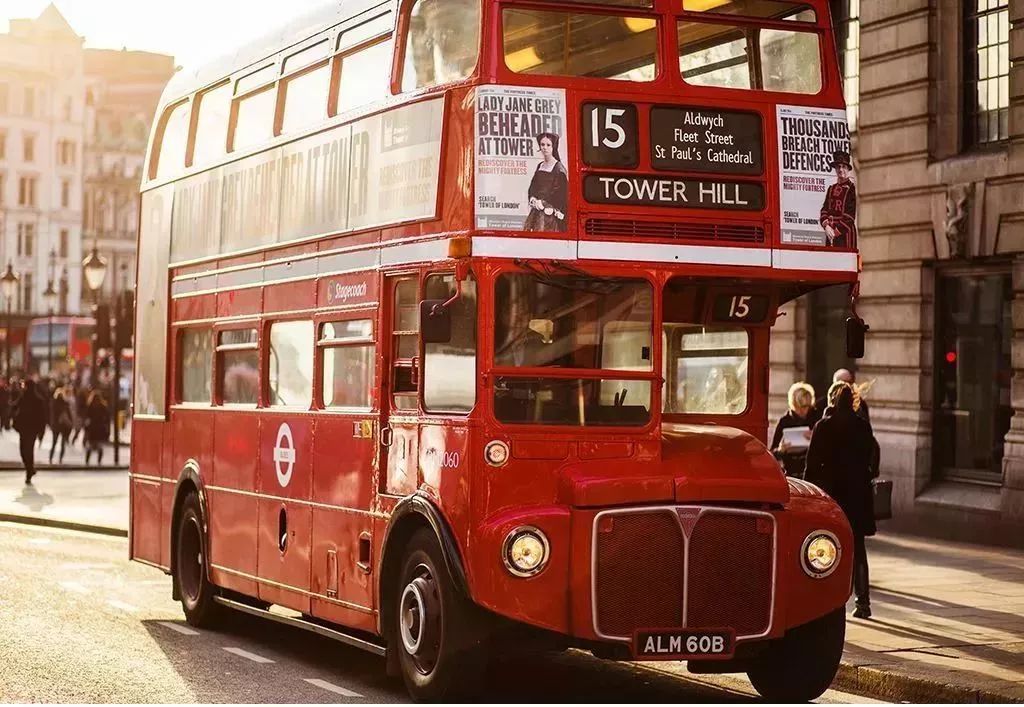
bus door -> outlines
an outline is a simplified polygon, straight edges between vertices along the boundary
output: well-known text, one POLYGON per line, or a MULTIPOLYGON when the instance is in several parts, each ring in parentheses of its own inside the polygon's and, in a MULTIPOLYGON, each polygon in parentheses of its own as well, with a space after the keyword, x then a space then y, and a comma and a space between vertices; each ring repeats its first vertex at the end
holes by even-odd
MULTIPOLYGON (((419 414, 418 409, 418 395, 420 371, 419 346, 419 276, 413 274, 386 278, 384 291, 387 301, 385 325, 389 334, 385 348, 383 374, 391 378, 381 401, 381 475, 379 485, 380 494, 407 497, 419 488, 417 452, 419 414)), ((381 336, 382 344, 386 337, 381 336)))

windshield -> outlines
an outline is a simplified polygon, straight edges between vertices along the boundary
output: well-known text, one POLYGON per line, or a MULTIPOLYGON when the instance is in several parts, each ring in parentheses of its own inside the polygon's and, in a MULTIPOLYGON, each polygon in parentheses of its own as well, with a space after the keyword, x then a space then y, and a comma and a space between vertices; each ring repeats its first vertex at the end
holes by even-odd
POLYGON ((503 274, 496 283, 494 365, 502 370, 495 382, 495 409, 498 419, 507 423, 585 426, 643 426, 649 422, 653 372, 652 339, 653 323, 652 288, 646 281, 596 278, 580 275, 536 273, 503 274))

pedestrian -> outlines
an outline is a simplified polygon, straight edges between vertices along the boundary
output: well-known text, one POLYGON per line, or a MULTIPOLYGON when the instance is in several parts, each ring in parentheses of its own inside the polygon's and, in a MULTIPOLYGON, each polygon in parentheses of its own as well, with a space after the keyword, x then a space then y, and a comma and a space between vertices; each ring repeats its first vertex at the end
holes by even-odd
POLYGON ((11 399, 9 383, 5 378, 0 380, 0 432, 10 429, 11 407, 10 409, 11 399))
POLYGON ((871 466, 874 440, 869 423, 854 410, 854 390, 848 382, 837 382, 830 388, 825 416, 814 428, 808 451, 805 479, 826 491, 840 506, 846 515, 854 534, 854 567, 853 586, 856 597, 855 618, 870 618, 869 572, 864 538, 876 533, 873 503, 871 466))
POLYGON ((37 383, 32 380, 26 380, 14 414, 14 427, 19 435, 20 451, 26 474, 26 484, 32 484, 32 478, 35 474, 34 455, 34 449, 40 430, 45 428, 46 420, 46 406, 38 390, 37 383))
POLYGON ((103 456, 103 445, 108 441, 110 433, 110 412, 106 402, 100 391, 93 391, 89 396, 85 416, 86 420, 85 435, 86 445, 85 462, 88 467, 93 451, 97 454, 98 464, 102 466, 103 456))
POLYGON ((76 444, 81 435, 83 448, 87 447, 87 442, 85 438, 84 433, 86 422, 86 413, 88 396, 84 384, 81 382, 75 386, 73 407, 74 411, 74 428, 70 441, 72 445, 76 444))
MULTIPOLYGON (((867 401, 863 396, 870 388, 873 382, 872 381, 862 386, 857 385, 854 373, 847 369, 842 368, 835 371, 833 378, 833 384, 840 382, 844 382, 851 386, 854 394, 854 408, 856 412, 870 424, 870 412, 867 401)), ((818 400, 816 404, 815 411, 818 420, 823 416, 828 402, 827 396, 818 400)))
POLYGON ((799 478, 803 477, 806 464, 807 448, 811 435, 811 431, 818 418, 815 412, 815 396, 813 387, 803 381, 792 385, 788 392, 788 411, 781 417, 775 430, 771 446, 772 452, 782 464, 787 476, 799 478), (786 434, 787 429, 795 431, 786 434))
POLYGON ((73 419, 72 404, 73 394, 68 386, 57 388, 53 395, 50 412, 50 424, 52 436, 52 443, 49 455, 49 461, 52 465, 58 441, 60 442, 59 464, 63 464, 66 449, 71 431, 73 427, 73 419))
POLYGON ((52 381, 48 378, 41 378, 38 383, 38 392, 44 403, 44 421, 43 426, 39 433, 38 440, 39 446, 43 445, 46 429, 51 420, 50 411, 52 400, 53 391, 52 381))

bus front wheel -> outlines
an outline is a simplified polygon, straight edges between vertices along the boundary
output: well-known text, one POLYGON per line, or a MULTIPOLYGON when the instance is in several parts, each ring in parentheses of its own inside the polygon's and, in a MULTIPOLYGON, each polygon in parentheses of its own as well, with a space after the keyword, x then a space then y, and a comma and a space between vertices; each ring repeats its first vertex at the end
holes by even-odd
POLYGON ((844 646, 846 618, 844 607, 816 620, 791 630, 778 640, 758 659, 758 663, 748 672, 748 676, 757 692, 768 701, 782 703, 808 702, 821 696, 832 684, 839 667, 844 646))
POLYGON ((201 507, 197 493, 192 491, 184 499, 176 533, 176 548, 174 580, 177 584, 184 613, 189 624, 198 627, 208 627, 214 625, 222 613, 222 607, 215 602, 216 587, 209 581, 208 570, 207 546, 201 507))
POLYGON ((478 690, 486 662, 486 655, 478 628, 481 622, 472 605, 456 588, 450 577, 438 543, 429 529, 421 529, 412 536, 402 562, 395 602, 393 636, 403 679, 412 697, 420 701, 449 701, 456 697, 469 696, 478 690))

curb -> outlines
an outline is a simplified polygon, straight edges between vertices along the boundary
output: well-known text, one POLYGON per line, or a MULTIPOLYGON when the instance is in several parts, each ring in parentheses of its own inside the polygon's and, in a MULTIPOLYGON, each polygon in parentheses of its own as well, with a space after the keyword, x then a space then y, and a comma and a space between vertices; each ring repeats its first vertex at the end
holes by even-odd
POLYGON ((128 533, 127 529, 68 521, 52 518, 36 516, 27 516, 14 514, 0 513, 0 522, 7 522, 46 527, 72 530, 114 537, 128 538, 128 533))
POLYGON ((866 666, 854 666, 847 663, 842 663, 831 688, 894 702, 931 703, 947 704, 954 703, 1020 703, 1022 699, 980 689, 944 683, 886 671, 866 666))

